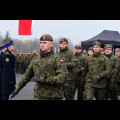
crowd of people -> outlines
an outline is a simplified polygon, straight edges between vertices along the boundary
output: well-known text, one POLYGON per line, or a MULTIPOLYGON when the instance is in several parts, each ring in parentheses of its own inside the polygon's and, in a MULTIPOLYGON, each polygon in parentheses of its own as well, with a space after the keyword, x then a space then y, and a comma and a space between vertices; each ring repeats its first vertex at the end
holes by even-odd
POLYGON ((20 74, 18 73, 23 74, 24 74, 27 68, 31 61, 35 56, 39 54, 36 50, 32 50, 34 51, 32 52, 29 51, 25 52, 20 51, 22 52, 18 52, 15 54, 16 62, 15 67, 16 65, 15 69, 17 74, 20 74))
MULTIPOLYGON (((65 100, 74 100, 76 89, 78 90, 77 99, 78 100, 93 100, 94 98, 97 100, 118 100, 118 96, 120 93, 120 48, 116 48, 115 50, 115 54, 113 53, 113 49, 111 45, 107 45, 103 48, 101 48, 101 43, 97 41, 92 44, 94 45, 90 47, 88 51, 84 50, 82 50, 82 46, 80 45, 75 45, 74 50, 75 51, 71 51, 68 47, 69 42, 66 38, 62 38, 59 40, 60 50, 56 53, 55 54, 52 48, 54 45, 53 38, 50 34, 45 34, 40 37, 40 50, 39 54, 34 51, 32 52, 34 53, 25 52, 27 53, 20 52, 22 53, 16 53, 15 57, 16 61, 14 66, 16 73, 19 73, 24 74, 23 76, 17 85, 16 85, 14 81, 15 88, 11 90, 13 91, 8 93, 7 95, 7 99, 10 94, 11 94, 11 99, 17 95, 20 91, 27 83, 31 81, 37 83, 35 84, 34 93, 34 99, 37 100, 61 100, 65 97, 65 100)), ((7 64, 10 63, 10 58, 9 60, 3 57, 2 56, 2 61, 6 61, 7 64)), ((1 48, 2 54, 4 51, 4 55, 9 55, 5 53, 9 50, 7 46, 7 50, 5 50, 1 48)), ((3 75, 4 68, 3 66, 1 74, 2 73, 3 75)), ((9 80, 13 79, 9 75, 9 80)), ((6 81, 4 76, 0 78, 4 78, 4 81, 6 81)), ((1 87, 3 83, 1 81, 1 87)), ((1 91, 1 97, 3 93, 1 91)), ((8 73, 6 73, 6 77, 7 76, 8 73)), ((8 64, 7 67, 8 69, 8 64)))

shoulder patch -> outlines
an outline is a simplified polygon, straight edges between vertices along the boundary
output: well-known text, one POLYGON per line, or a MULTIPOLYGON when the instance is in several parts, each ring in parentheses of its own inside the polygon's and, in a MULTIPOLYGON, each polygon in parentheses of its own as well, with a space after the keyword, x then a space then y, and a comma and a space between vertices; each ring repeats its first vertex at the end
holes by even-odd
POLYGON ((64 62, 61 58, 60 61, 62 64, 64 62))

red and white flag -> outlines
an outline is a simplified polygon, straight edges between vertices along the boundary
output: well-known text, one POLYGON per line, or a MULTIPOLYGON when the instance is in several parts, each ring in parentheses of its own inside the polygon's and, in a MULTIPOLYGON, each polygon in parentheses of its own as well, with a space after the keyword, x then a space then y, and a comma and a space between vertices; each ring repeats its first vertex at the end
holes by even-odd
POLYGON ((31 20, 19 20, 18 34, 19 35, 32 35, 33 31, 33 21, 31 20))

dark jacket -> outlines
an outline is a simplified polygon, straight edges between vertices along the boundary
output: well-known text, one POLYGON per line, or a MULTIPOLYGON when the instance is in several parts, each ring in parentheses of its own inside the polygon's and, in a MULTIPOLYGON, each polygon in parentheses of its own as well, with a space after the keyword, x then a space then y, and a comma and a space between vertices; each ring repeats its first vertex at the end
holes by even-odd
POLYGON ((15 72, 14 67, 15 69, 15 58, 13 54, 8 50, 6 50, 4 55, 2 57, 2 69, 3 69, 1 77, 1 93, 4 94, 10 94, 15 90, 15 86, 16 82, 15 72))

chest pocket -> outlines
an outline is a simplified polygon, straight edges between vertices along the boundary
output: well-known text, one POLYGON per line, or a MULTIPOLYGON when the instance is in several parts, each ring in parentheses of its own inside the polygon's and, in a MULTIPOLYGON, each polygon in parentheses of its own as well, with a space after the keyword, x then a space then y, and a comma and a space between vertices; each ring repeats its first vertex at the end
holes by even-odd
POLYGON ((103 60, 99 60, 99 64, 102 65, 104 64, 104 61, 103 60))
POLYGON ((45 67, 50 68, 54 68, 54 64, 52 63, 46 63, 45 67))

